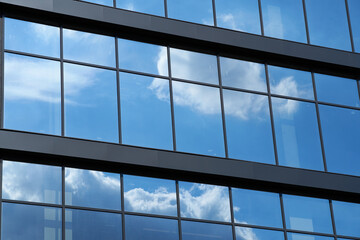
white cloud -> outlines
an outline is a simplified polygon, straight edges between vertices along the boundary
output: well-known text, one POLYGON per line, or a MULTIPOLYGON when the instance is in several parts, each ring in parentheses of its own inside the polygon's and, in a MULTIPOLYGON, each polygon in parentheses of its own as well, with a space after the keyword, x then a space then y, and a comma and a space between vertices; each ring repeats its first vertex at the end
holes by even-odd
POLYGON ((46 25, 34 23, 30 23, 30 27, 32 32, 34 32, 34 37, 40 39, 46 43, 57 42, 59 42, 60 36, 60 31, 58 27, 54 27, 46 25))

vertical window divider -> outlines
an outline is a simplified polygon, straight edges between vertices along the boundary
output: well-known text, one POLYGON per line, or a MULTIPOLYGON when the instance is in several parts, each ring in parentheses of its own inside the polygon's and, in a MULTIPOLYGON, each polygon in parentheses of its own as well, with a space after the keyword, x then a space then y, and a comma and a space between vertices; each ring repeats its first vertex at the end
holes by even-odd
POLYGON ((168 18, 168 13, 167 4, 167 0, 164 0, 164 13, 166 18, 168 18))
POLYGON ((65 218, 65 168, 63 165, 61 169, 62 173, 61 175, 62 181, 61 196, 62 216, 62 240, 65 240, 66 228, 65 228, 66 223, 65 218))
POLYGON ((223 132, 225 155, 226 158, 229 158, 228 152, 227 137, 226 127, 225 114, 224 100, 223 93, 222 82, 221 71, 220 58, 217 54, 216 59, 217 57, 217 62, 218 74, 220 97, 221 111, 223 126, 223 132))
POLYGON ((0 129, 3 129, 4 127, 4 117, 5 119, 4 110, 4 103, 5 99, 4 94, 4 83, 5 67, 4 60, 5 62, 4 53, 5 31, 4 16, 1 8, 0 25, 0 35, 1 33, 0 40, 0 49, 1 65, 0 82, 1 80, 0 87, 0 129))
POLYGON ((233 240, 236 240, 236 232, 235 225, 234 212, 232 193, 232 188, 230 187, 228 187, 229 195, 230 209, 231 223, 233 236, 233 240))
POLYGON ((118 121, 118 140, 119 144, 122 144, 122 140, 121 117, 121 108, 120 89, 120 82, 119 63, 119 58, 118 43, 118 39, 119 38, 115 37, 115 48, 116 66, 116 77, 117 95, 117 107, 118 117, 117 115, 118 121))
POLYGON ((173 141, 173 150, 175 151, 177 150, 176 141, 175 121, 174 106, 173 90, 172 81, 171 63, 170 48, 171 47, 167 46, 168 65, 169 83, 170 104, 171 110, 172 131, 173 141))
POLYGON ((332 201, 331 199, 327 200, 329 201, 330 211, 332 224, 333 230, 333 232, 335 240, 337 240, 337 235, 335 221, 333 210, 333 206, 332 201))
POLYGON ((116 0, 113 0, 113 7, 116 8, 116 0))
POLYGON ((285 211, 283 199, 283 194, 281 193, 279 193, 280 205, 281 209, 281 213, 283 225, 284 233, 284 239, 287 240, 288 240, 287 231, 286 220, 285 215, 285 211))
POLYGON ((261 0, 258 0, 259 15, 260 19, 261 33, 262 36, 264 36, 264 27, 263 20, 262 9, 261 0))
POLYGON ((213 17, 214 21, 213 19, 214 23, 214 26, 217 27, 217 20, 216 11, 216 7, 215 0, 212 0, 213 13, 213 17))
POLYGON ((352 50, 352 52, 355 52, 354 42, 353 38, 352 27, 351 23, 350 14, 348 2, 348 0, 345 0, 345 4, 347 17, 349 30, 351 44, 352 50))
POLYGON ((60 68, 61 94, 61 136, 65 136, 65 104, 64 83, 64 65, 63 46, 63 28, 64 27, 60 26, 60 68))
POLYGON ((359 102, 360 100, 360 80, 358 80, 360 79, 356 80, 357 82, 358 92, 359 98, 359 102))
POLYGON ((122 239, 125 240, 125 215, 124 211, 125 213, 124 204, 124 187, 123 174, 120 174, 120 186, 121 202, 121 209, 122 215, 121 213, 122 224, 121 222, 122 226, 122 239))
MULTIPOLYGON (((2 213, 3 206, 2 195, 3 179, 3 159, 1 159, 0 162, 0 239, 2 239, 2 222, 3 218, 2 213)), ((1 17, 1 22, 3 18, 4 17, 1 17)))
POLYGON ((307 43, 308 44, 310 44, 310 37, 308 24, 307 13, 305 0, 302 0, 303 9, 304 17, 306 31, 307 43))
POLYGON ((182 234, 181 217, 180 202, 179 181, 177 180, 175 181, 176 187, 176 196, 177 210, 178 226, 178 228, 179 240, 182 240, 182 234))

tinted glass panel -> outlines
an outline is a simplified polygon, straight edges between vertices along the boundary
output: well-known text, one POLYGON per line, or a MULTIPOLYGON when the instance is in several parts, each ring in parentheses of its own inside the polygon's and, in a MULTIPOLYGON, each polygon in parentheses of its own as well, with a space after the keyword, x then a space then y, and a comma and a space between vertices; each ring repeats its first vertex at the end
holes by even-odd
POLYGON ((171 18, 192 22, 209 25, 214 25, 213 17, 212 0, 203 0, 199 1, 189 0, 167 0, 168 16, 171 18))
POLYGON ((164 16, 164 0, 117 0, 116 3, 116 7, 129 10, 132 11, 141 12, 155 15, 164 16))
POLYGON ((110 6, 112 7, 113 5, 113 0, 82 0, 84 1, 94 3, 103 5, 110 6))
POLYGON ((4 124, 5 128, 34 132, 59 135, 61 132, 61 109, 60 105, 61 101, 60 66, 59 62, 10 54, 5 53, 5 59, 4 96, 5 100, 4 107, 4 116, 5 114, 4 124))
POLYGON ((172 132, 171 113, 169 91, 169 81, 164 79, 145 77, 145 76, 121 73, 120 78, 121 113, 122 137, 122 142, 126 144, 172 150, 172 132))
POLYGON ((2 197, 6 199, 48 203, 57 204, 61 204, 61 168, 52 166, 5 161, 3 163, 3 178, 2 197))
POLYGON ((52 240, 61 240, 61 222, 62 224, 61 215, 61 209, 47 207, 28 205, 15 204, 7 203, 3 203, 2 210, 2 239, 7 240, 37 240, 41 239, 52 240))
POLYGON ((360 15, 358 14, 360 11, 360 1, 356 0, 348 0, 349 7, 349 11, 351 24, 353 37, 354 43, 355 51, 359 53, 360 51, 360 15))
POLYGON ((89 207, 99 208, 114 209, 121 209, 120 190, 120 176, 119 174, 77 169, 69 168, 65 168, 65 200, 67 205, 71 205, 89 207))
POLYGON ((334 215, 336 230, 337 234, 342 235, 358 237, 360 237, 360 204, 351 203, 343 202, 333 201, 333 207, 334 215))
POLYGON ((289 240, 334 240, 334 238, 330 237, 321 236, 311 235, 304 234, 292 233, 287 233, 288 239, 289 240))
POLYGON ((173 82, 174 105, 175 117, 176 140, 177 144, 177 150, 181 151, 221 157, 225 155, 224 150, 223 130, 220 103, 219 89, 192 84, 177 82, 173 82))
POLYGON ((164 215, 169 215, 176 216, 177 214, 176 190, 175 181, 153 178, 141 177, 126 175, 124 177, 124 201, 126 211, 148 213, 164 215))
POLYGON ((185 240, 207 240, 211 239, 224 240, 231 240, 233 239, 232 234, 232 230, 231 226, 227 225, 221 225, 205 223, 195 222, 183 221, 181 222, 182 226, 182 239, 185 240))
POLYGON ((284 239, 284 233, 279 231, 275 231, 260 229, 250 228, 240 227, 236 227, 235 229, 236 235, 236 239, 239 240, 280 240, 284 239))
POLYGON ((266 96, 228 90, 224 90, 224 101, 228 149, 230 158, 260 162, 273 164, 275 163, 273 142, 268 101, 268 97, 266 96))

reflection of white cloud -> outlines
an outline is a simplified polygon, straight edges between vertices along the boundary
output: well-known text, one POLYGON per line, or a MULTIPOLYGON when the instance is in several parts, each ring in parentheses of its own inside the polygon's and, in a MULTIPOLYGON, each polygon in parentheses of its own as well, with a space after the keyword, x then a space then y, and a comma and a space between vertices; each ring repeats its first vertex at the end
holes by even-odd
POLYGON ((265 26, 266 31, 266 35, 284 39, 284 28, 283 24, 281 11, 280 7, 276 6, 268 5, 267 8, 267 14, 268 18, 266 22, 267 22, 265 26))
POLYGON ((125 7, 125 9, 132 11, 135 11, 135 7, 133 3, 128 3, 125 7))
POLYGON ((235 230, 237 238, 237 239, 244 240, 258 240, 258 238, 251 228, 238 227, 237 226, 235 230))
POLYGON ((59 41, 60 36, 60 32, 59 28, 41 24, 33 23, 29 23, 30 25, 31 31, 34 32, 33 36, 39 39, 40 39, 46 43, 49 43, 59 41))

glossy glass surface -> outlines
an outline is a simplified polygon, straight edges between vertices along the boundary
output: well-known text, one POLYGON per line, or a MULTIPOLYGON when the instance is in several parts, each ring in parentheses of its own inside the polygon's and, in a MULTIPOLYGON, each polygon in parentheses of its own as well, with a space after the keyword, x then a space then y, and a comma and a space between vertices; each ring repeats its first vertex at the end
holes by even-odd
POLYGON ((239 1, 229 0, 216 0, 215 2, 216 8, 217 26, 230 29, 246 32, 257 34, 261 34, 260 22, 258 1, 250 0, 243 0, 239 1))
POLYGON ((266 96, 227 90, 223 90, 226 125, 228 149, 229 157, 237 159, 266 163, 275 164, 274 150, 268 102, 268 97, 266 96))
POLYGON ((258 91, 267 92, 266 80, 265 73, 265 69, 263 64, 261 64, 223 57, 220 58, 222 85, 225 86, 233 87, 242 89, 258 91))
POLYGON ((168 76, 168 67, 167 48, 165 47, 151 44, 134 41, 123 39, 118 39, 119 59, 119 68, 124 69, 141 72, 159 75, 168 76))
POLYGON ((198 1, 190 0, 167 0, 168 17, 185 21, 208 25, 214 25, 213 15, 212 0, 202 0, 198 1))
POLYGON ((164 0, 116 0, 116 7, 132 11, 140 12, 155 15, 161 16, 165 16, 164 0))
POLYGON ((211 239, 224 240, 231 240, 233 239, 232 234, 232 230, 231 226, 227 225, 222 225, 197 222, 183 221, 181 222, 182 226, 182 239, 185 240, 207 240, 211 239))
POLYGON ((180 196, 180 203, 181 217, 211 220, 230 222, 231 218, 230 215, 230 211, 229 192, 227 187, 217 186, 213 185, 201 184, 185 182, 179 182, 180 196))
POLYGON ((312 81, 312 77, 310 72, 301 71, 292 69, 273 66, 268 66, 269 77, 270 83, 271 93, 274 94, 307 99, 314 99, 313 85, 312 81))
POLYGON ((173 81, 173 88, 175 123, 177 150, 180 151, 215 156, 224 157, 225 153, 224 146, 222 119, 221 113, 219 89, 203 86, 173 81))
POLYGON ((121 219, 121 215, 112 213, 89 211, 80 210, 72 209, 65 209, 65 240, 75 240, 79 239, 96 240, 100 239, 107 240, 122 240, 121 228, 122 229, 121 219))
POLYGON ((235 229, 236 235, 236 239, 239 240, 280 240, 284 239, 284 233, 280 231, 274 231, 262 229, 250 228, 240 227, 236 227, 235 229))
POLYGON ((120 73, 120 93, 121 109, 122 141, 125 144, 147 147, 157 148, 171 150, 173 149, 171 114, 169 91, 169 81, 164 79, 154 78, 131 74, 124 73, 120 73))
POLYGON ((124 175, 124 199, 125 211, 136 212, 148 213, 153 214, 177 216, 176 190, 175 181, 162 179, 124 175))
POLYGON ((63 29, 63 50, 64 58, 66 59, 100 65, 115 67, 115 39, 112 37, 84 32, 67 29, 63 29))
POLYGON ((61 167, 50 166, 35 164, 24 163, 8 161, 3 161, 3 174, 2 197, 6 199, 46 203, 61 204, 61 167))
POLYGON ((172 240, 176 240, 179 238, 178 229, 178 220, 156 218, 137 216, 126 215, 125 218, 125 232, 127 240, 155 240, 161 239, 172 240))
POLYGON ((99 4, 107 6, 113 7, 113 0, 81 0, 83 1, 93 3, 99 4))
MULTIPOLYGON (((287 233, 288 240, 334 240, 334 238, 330 237, 314 235, 303 234, 293 233, 287 233)), ((339 239, 338 237, 337 239, 339 239)))
POLYGON ((216 84, 219 84, 218 78, 217 63, 216 56, 183 50, 171 48, 170 50, 171 64, 172 77, 195 81, 200 82, 216 84))
POLYGON ((115 71, 106 70, 78 65, 64 63, 64 84, 65 106, 65 136, 110 142, 119 142, 118 131, 117 93, 116 75, 115 71))
POLYGON ((307 231, 312 232, 327 233, 331 234, 333 233, 331 217, 329 203, 329 201, 325 199, 320 199, 307 197, 288 195, 283 195, 284 209, 285 213, 286 225, 288 229, 307 231))
POLYGON ((4 127, 10 129, 58 135, 61 133, 61 101, 60 66, 60 62, 46 60, 18 55, 5 53, 4 99, 4 127))
POLYGON ((96 171, 78 169, 70 168, 65 168, 65 199, 66 205, 70 205, 88 207, 121 210, 120 187, 120 176, 119 174, 96 171))
POLYGON ((310 43, 316 45, 344 50, 351 51, 351 46, 349 30, 346 11, 345 0, 327 0, 325 6, 323 0, 305 0, 306 6, 307 15, 310 39, 310 43))
MULTIPOLYGON (((233 188, 232 191, 233 203, 234 217, 234 221, 238 223, 281 228, 282 226, 282 220, 280 202, 279 194, 275 193, 257 191, 253 190, 241 189, 233 188)), ((242 230, 236 230, 237 234, 242 238, 245 238, 247 232, 253 232, 249 230, 246 229, 242 230)))
POLYGON ((62 225, 62 220, 61 209, 55 208, 38 206, 17 204, 7 203, 3 203, 2 210, 2 240, 37 240, 41 239, 48 240, 62 240, 62 231, 61 227, 62 225))
POLYGON ((303 168, 317 170, 323 170, 324 168, 318 125, 315 104, 311 103, 285 99, 279 98, 272 98, 275 131, 279 164, 281 165, 299 168, 303 168))
POLYGON ((337 234, 347 236, 360 237, 360 204, 351 203, 345 202, 334 201, 332 202, 333 206, 334 215, 336 230, 337 234))
POLYGON ((333 172, 354 175, 360 175, 360 163, 359 159, 360 153, 360 138, 359 140, 360 132, 360 111, 328 106, 319 105, 321 123, 327 166, 329 172, 333 172))
POLYGON ((60 57, 60 32, 59 28, 46 25, 13 19, 9 18, 5 18, 5 49, 18 51, 54 57, 60 57))
POLYGON ((360 53, 360 15, 358 14, 360 11, 360 1, 356 0, 348 0, 349 12, 352 30, 353 39, 354 43, 355 51, 359 53, 360 53))

